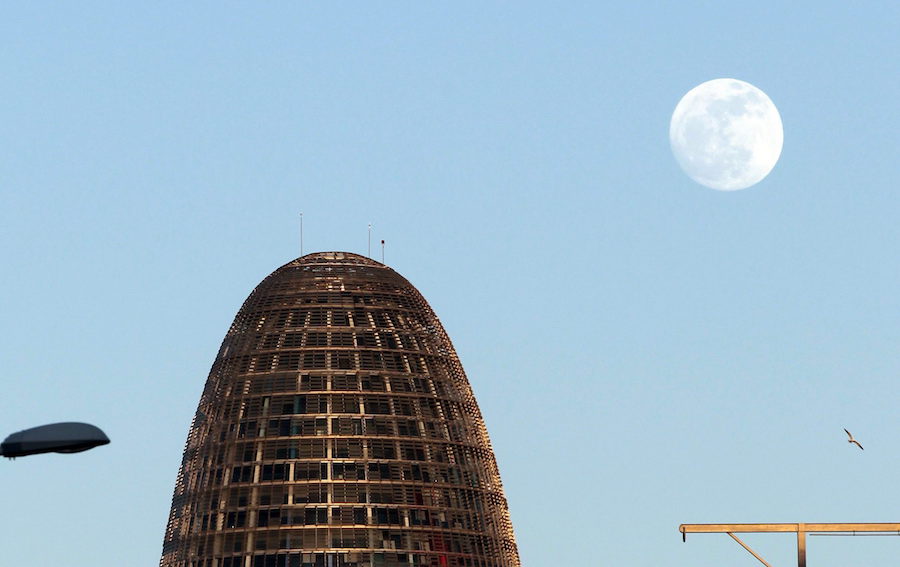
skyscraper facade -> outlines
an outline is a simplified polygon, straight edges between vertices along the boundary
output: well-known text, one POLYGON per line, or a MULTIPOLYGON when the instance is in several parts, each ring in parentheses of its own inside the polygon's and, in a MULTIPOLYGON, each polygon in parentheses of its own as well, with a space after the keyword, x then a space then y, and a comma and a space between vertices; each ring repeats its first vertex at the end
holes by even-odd
POLYGON ((515 567, 521 565, 496 462, 478 405, 448 336, 424 298, 407 280, 383 264, 351 253, 312 253, 286 264, 264 279, 245 301, 220 347, 192 422, 176 483, 160 566, 165 567, 515 567))

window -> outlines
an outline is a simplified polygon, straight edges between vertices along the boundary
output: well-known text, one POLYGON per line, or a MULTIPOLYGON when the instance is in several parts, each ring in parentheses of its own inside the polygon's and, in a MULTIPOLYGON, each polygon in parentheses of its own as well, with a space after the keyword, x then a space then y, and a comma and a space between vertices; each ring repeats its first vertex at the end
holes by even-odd
POLYGON ((367 397, 364 402, 365 404, 365 413, 374 414, 380 414, 387 415, 391 414, 390 402, 387 399, 371 397, 367 397))
POLYGON ((365 503, 366 499, 366 486, 355 483, 335 483, 333 486, 333 502, 340 503, 365 503))
POLYGON ((278 370, 298 370, 300 366, 301 357, 299 353, 281 353, 278 358, 278 362, 277 366, 278 370))
POLYGON ((358 396, 350 395, 332 395, 332 413, 360 413, 359 404, 359 400, 358 396))
POLYGON ((404 460, 421 461, 426 461, 424 445, 420 443, 402 443, 402 457, 404 460))
POLYGON ((393 442, 382 440, 369 440, 369 458, 378 459, 396 459, 396 451, 393 442))
POLYGON ((308 326, 327 326, 327 319, 328 311, 320 308, 314 308, 316 309, 311 309, 309 313, 308 326))
MULTIPOLYGON (((293 502, 296 504, 321 503, 327 502, 328 491, 327 486, 315 483, 305 485, 301 484, 294 486, 294 498, 293 502)), ((296 515, 293 523, 302 523, 302 521, 298 521, 296 515)), ((303 512, 298 510, 297 513, 303 512)))
POLYGON ((394 426, 392 420, 385 418, 370 418, 365 420, 365 429, 366 435, 373 436, 394 436, 394 426))
POLYGON ((372 311, 371 314, 374 321, 376 327, 389 327, 389 321, 387 316, 385 312, 381 311, 372 311))
POLYGON ((332 333, 331 340, 332 346, 346 346, 350 347, 354 346, 353 335, 352 333, 332 333))
POLYGON ((272 464, 268 465, 263 465, 261 480, 263 481, 286 480, 287 472, 287 465, 283 464, 272 464))
POLYGON ((373 508, 373 514, 376 524, 387 524, 400 525, 400 518, 399 511, 395 508, 373 508))
POLYGON ((291 423, 291 419, 284 419, 280 420, 269 420, 268 425, 268 430, 267 432, 268 436, 288 436, 290 433, 291 423))
POLYGON ((419 429, 418 425, 416 421, 408 420, 398 420, 397 425, 397 431, 399 436, 403 436, 416 437, 420 435, 419 429))
POLYGON ((388 463, 368 463, 368 478, 371 480, 390 480, 392 476, 390 466, 388 463))
POLYGON ((397 415, 403 415, 410 416, 415 415, 413 404, 409 400, 403 399, 401 400, 395 400, 394 403, 397 415))
POLYGON ((362 441, 357 439, 333 439, 333 458, 360 458, 363 456, 362 441))
POLYGON ((310 463, 303 462, 294 464, 294 480, 317 480, 327 478, 327 471, 322 469, 327 466, 327 463, 310 463))
POLYGON ((349 390, 354 391, 358 390, 358 381, 356 375, 336 375, 332 377, 332 390, 349 390))
POLYGON ((298 450, 300 458, 326 458, 326 439, 302 439, 298 441, 298 450))
POLYGON ((339 435, 362 435, 362 420, 358 418, 332 418, 331 422, 332 434, 339 435))
POLYGON ((324 352, 309 352, 304 354, 302 362, 302 368, 307 369, 326 369, 326 356, 324 352))
POLYGON ((308 525, 313 524, 328 524, 327 512, 327 508, 306 508, 304 511, 304 523, 308 525))
MULTIPOLYGON (((366 331, 368 332, 361 332, 356 335, 356 342, 358 347, 377 347, 377 343, 375 337, 375 333, 366 331)), ((359 326, 358 322, 356 326, 359 326)))
POLYGON ((226 516, 226 528, 238 528, 246 526, 246 511, 238 511, 236 512, 229 512, 226 516))
MULTIPOLYGON (((332 468, 332 480, 365 480, 365 468, 363 464, 353 463, 333 463, 332 468)), ((339 487, 344 485, 335 485, 339 487)), ((349 485, 354 487, 357 485, 349 485)))
POLYGON ((251 482, 253 478, 253 465, 246 465, 244 466, 234 467, 232 470, 232 476, 231 481, 232 483, 251 482))
POLYGON ((344 327, 349 326, 349 317, 347 312, 343 310, 336 310, 331 313, 332 317, 331 324, 333 326, 342 326, 344 327))
POLYGON ((303 374, 300 378, 300 391, 311 391, 326 390, 325 385, 326 383, 325 376, 303 374))
POLYGON ((247 488, 241 488, 239 489, 231 489, 229 493, 228 503, 229 507, 247 507, 249 492, 247 488))
POLYGON ((327 346, 328 341, 327 338, 327 333, 321 332, 309 332, 307 335, 307 340, 305 346, 309 347, 316 346, 327 346))
POLYGON ((280 525, 280 509, 271 509, 269 510, 260 510, 257 517, 258 519, 257 526, 262 527, 270 526, 270 521, 272 525, 280 525))
POLYGON ((345 370, 355 368, 355 363, 353 353, 341 352, 331 354, 331 369, 341 369, 345 370))
POLYGON ((367 391, 374 391, 381 392, 385 391, 385 382, 384 378, 378 375, 370 375, 362 377, 362 390, 367 391))

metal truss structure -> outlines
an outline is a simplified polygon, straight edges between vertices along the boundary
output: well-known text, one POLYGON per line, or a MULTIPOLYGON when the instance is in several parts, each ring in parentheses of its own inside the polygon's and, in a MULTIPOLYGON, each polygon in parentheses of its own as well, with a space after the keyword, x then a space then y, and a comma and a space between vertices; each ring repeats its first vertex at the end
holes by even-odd
POLYGON ((279 268, 259 284, 241 307, 219 350, 192 422, 174 492, 160 566, 169 567, 519 567, 520 560, 495 458, 481 414, 460 362, 443 327, 421 294, 404 278, 383 264, 355 254, 333 252, 308 254, 279 268))
POLYGON ((726 533, 757 559, 767 567, 772 567, 761 556, 735 535, 735 533, 795 533, 797 537, 798 567, 806 567, 806 535, 900 535, 900 523, 764 523, 762 524, 682 524, 679 529, 685 542, 687 533, 726 533))

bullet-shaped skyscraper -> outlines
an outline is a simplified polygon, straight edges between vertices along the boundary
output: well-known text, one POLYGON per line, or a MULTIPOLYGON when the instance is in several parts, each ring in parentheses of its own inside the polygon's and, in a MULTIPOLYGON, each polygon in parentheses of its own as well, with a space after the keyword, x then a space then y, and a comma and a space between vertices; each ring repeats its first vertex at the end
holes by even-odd
POLYGON ((160 563, 162 567, 518 567, 520 562, 495 457, 474 395, 447 334, 424 298, 407 280, 383 264, 349 252, 312 253, 286 264, 264 279, 242 305, 215 359, 190 430, 177 480, 160 563))

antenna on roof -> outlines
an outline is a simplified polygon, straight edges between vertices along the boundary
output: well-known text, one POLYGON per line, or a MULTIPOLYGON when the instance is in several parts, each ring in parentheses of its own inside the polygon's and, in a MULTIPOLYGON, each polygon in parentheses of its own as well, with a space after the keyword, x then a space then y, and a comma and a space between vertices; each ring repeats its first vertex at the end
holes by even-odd
POLYGON ((384 263, 384 257, 385 245, 385 241, 383 238, 381 241, 381 252, 382 250, 381 261, 383 265, 384 263))
POLYGON ((367 255, 370 259, 371 257, 371 242, 372 222, 368 223, 368 251, 367 255))
POLYGON ((303 212, 300 212, 300 251, 302 257, 304 253, 303 232, 303 212))

